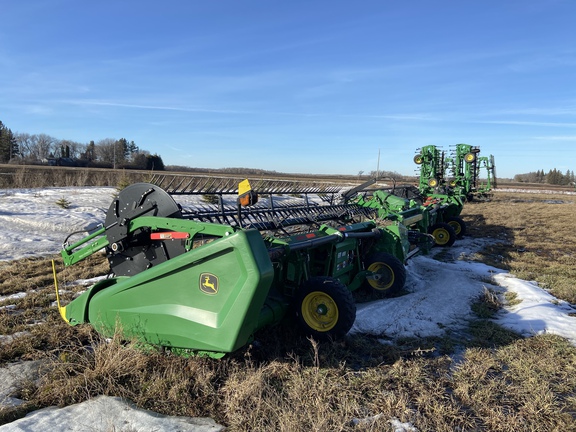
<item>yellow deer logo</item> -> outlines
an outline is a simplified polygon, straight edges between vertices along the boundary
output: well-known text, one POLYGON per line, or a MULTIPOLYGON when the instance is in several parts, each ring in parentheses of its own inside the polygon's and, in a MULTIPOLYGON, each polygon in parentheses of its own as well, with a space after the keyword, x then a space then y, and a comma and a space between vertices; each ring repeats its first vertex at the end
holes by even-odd
POLYGON ((212 274, 208 273, 202 273, 200 276, 200 283, 199 287, 202 292, 212 295, 217 294, 218 290, 218 277, 212 274))

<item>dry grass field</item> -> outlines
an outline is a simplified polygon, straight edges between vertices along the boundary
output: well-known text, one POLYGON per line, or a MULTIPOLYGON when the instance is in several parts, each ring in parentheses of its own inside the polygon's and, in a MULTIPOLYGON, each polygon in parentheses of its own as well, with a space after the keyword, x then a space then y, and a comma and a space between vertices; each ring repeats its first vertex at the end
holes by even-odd
MULTIPOLYGON (((0 361, 4 364, 16 361, 38 359, 46 360, 47 372, 40 381, 27 383, 19 396, 26 404, 0 412, 2 424, 41 407, 77 403, 100 394, 128 397, 140 407, 171 415, 209 416, 232 431, 394 431, 391 421, 410 423, 417 431, 576 431, 576 348, 560 337, 545 335, 524 339, 493 324, 489 315, 503 304, 487 294, 474 308, 478 316, 470 322, 468 342, 447 332, 444 338, 404 340, 386 347, 370 337, 353 336, 340 343, 322 343, 300 338, 281 325, 258 337, 259 343, 219 360, 204 358, 183 358, 140 349, 135 343, 126 342, 119 336, 105 342, 88 327, 71 328, 61 320, 55 307, 50 259, 42 258, 0 263, 0 296, 28 292, 26 297, 3 301, 16 306, 0 309, 0 361)), ((576 196, 497 192, 490 202, 467 203, 462 216, 469 226, 468 235, 493 239, 492 243, 475 258, 480 261, 506 270, 525 280, 535 280, 557 297, 576 304, 576 271, 575 266, 576 196)), ((102 256, 92 256, 82 264, 58 271, 61 283, 106 273, 107 264, 102 256)))
POLYGON ((576 215, 576 195, 529 193, 497 192, 490 202, 469 204, 464 207, 463 215, 470 225, 472 235, 479 237, 488 237, 494 239, 494 244, 484 254, 483 261, 500 268, 504 268, 523 280, 535 280, 555 296, 576 305, 576 215))

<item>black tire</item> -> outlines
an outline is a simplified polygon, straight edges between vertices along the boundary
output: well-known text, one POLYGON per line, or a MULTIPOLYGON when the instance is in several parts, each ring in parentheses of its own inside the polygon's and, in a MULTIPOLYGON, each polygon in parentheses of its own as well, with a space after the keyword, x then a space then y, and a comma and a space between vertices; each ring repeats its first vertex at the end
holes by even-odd
POLYGON ((457 217, 449 217, 444 221, 447 223, 454 229, 457 238, 459 239, 463 238, 466 234, 467 229, 465 223, 461 218, 457 217))
POLYGON ((440 222, 430 226, 428 232, 434 237, 434 241, 436 246, 449 247, 453 245, 456 239, 456 234, 453 228, 448 223, 440 222))
POLYGON ((406 269, 402 262, 396 257, 388 253, 382 252, 378 252, 368 257, 365 263, 365 269, 374 273, 373 276, 369 276, 364 283, 364 288, 376 294, 380 297, 387 297, 398 293, 404 287, 406 280, 406 269))
POLYGON ((318 341, 336 340, 344 337, 352 327, 356 317, 356 306, 352 294, 345 285, 336 279, 328 277, 313 277, 304 282, 296 294, 294 301, 294 309, 299 329, 307 336, 311 336, 318 341))
POLYGON ((421 165, 423 162, 423 158, 421 154, 418 154, 414 156, 413 160, 416 164, 421 165))
POLYGON ((464 157, 465 162, 468 163, 473 163, 476 159, 476 154, 472 153, 467 153, 464 157))

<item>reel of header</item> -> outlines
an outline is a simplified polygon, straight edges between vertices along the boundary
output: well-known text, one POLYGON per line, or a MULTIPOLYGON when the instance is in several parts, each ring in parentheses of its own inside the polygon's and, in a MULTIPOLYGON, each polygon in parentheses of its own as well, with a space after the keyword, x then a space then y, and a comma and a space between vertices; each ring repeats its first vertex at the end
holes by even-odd
POLYGON ((183 241, 152 241, 150 228, 140 228, 130 232, 130 221, 140 217, 149 216, 173 218, 182 218, 181 208, 166 191, 157 186, 146 183, 136 183, 123 189, 109 207, 105 218, 106 235, 109 245, 106 249, 107 255, 111 270, 116 276, 132 276, 144 270, 167 260, 184 252, 183 241))

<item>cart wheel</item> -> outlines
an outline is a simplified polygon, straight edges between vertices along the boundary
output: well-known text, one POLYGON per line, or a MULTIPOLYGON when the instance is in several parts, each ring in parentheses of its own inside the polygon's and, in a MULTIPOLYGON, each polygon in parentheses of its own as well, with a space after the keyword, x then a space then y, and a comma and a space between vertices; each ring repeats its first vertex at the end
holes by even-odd
POLYGON ((458 183, 457 182, 456 180, 451 180, 449 184, 452 187, 456 187, 458 183))
POLYGON ((457 238, 461 238, 465 236, 466 232, 466 225, 464 221, 460 218, 458 217, 449 217, 444 221, 454 229, 457 238))
POLYGON ((464 157, 465 162, 467 163, 471 163, 475 161, 476 159, 476 155, 473 153, 467 153, 464 157))
POLYGON ((304 282, 296 294, 294 301, 296 318, 300 328, 307 336, 311 336, 318 340, 332 340, 344 337, 353 325, 356 315, 356 307, 353 296, 346 286, 336 279, 328 277, 313 277, 304 282))
POLYGON ((448 247, 453 245, 456 239, 456 234, 453 228, 447 223, 440 222, 433 225, 428 229, 429 233, 433 236, 436 246, 441 246, 448 247))
POLYGON ((433 187, 435 187, 439 184, 438 179, 434 178, 432 178, 428 180, 428 186, 433 187))
POLYGON ((423 158, 421 154, 416 154, 413 159, 415 163, 419 165, 423 163, 423 158))
POLYGON ((406 268, 400 260, 391 254, 383 252, 378 252, 367 258, 366 265, 366 269, 374 274, 367 277, 365 282, 364 287, 376 293, 381 297, 389 296, 398 293, 404 286, 406 279, 406 268))

